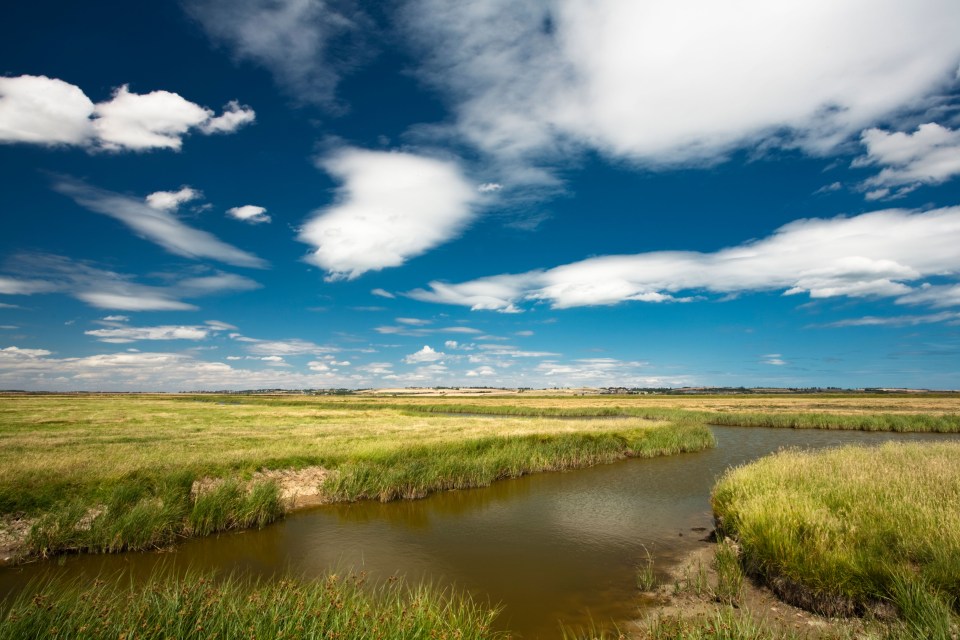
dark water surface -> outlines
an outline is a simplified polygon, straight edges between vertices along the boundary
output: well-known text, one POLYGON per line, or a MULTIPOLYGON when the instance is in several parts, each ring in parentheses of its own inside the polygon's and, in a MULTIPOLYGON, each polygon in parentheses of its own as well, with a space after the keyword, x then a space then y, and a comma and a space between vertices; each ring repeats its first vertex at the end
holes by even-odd
POLYGON ((70 557, 57 561, 0 569, 0 597, 18 591, 27 581, 51 572, 91 578, 103 573, 128 572, 135 577, 146 576, 158 563, 178 569, 214 569, 271 576, 288 569, 309 577, 335 571, 363 570, 376 579, 400 575, 413 582, 425 580, 466 589, 482 600, 503 605, 498 625, 526 638, 559 638, 560 623, 581 626, 634 619, 641 604, 636 586, 636 570, 650 550, 658 572, 665 572, 704 537, 713 526, 709 502, 711 486, 726 468, 747 462, 785 447, 820 448, 852 443, 877 444, 887 441, 944 441, 958 436, 725 427, 713 427, 718 447, 708 451, 647 460, 630 460, 573 472, 539 474, 495 484, 489 488, 439 493, 423 500, 330 505, 298 513, 264 529, 188 541, 169 552, 70 557))

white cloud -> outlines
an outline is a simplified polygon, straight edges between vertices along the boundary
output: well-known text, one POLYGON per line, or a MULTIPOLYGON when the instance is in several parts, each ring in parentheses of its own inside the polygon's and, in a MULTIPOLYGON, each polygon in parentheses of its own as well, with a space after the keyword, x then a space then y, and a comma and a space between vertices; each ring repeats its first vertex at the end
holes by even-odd
POLYGON ((424 336, 441 333, 448 333, 474 335, 483 333, 479 330, 471 327, 460 326, 433 328, 402 326, 381 326, 374 329, 379 333, 386 335, 424 336))
POLYGON ((110 315, 104 317, 103 320, 107 322, 116 323, 122 323, 127 322, 130 320, 129 316, 121 315, 110 315))
POLYGON ((273 75, 276 82, 302 101, 329 104, 333 101, 335 89, 341 74, 367 56, 360 40, 371 31, 370 24, 363 14, 348 3, 334 3, 323 0, 236 0, 227 4, 213 0, 187 0, 184 4, 188 13, 200 22, 212 40, 227 46, 237 59, 252 61, 267 68, 273 75))
POLYGON ((478 191, 482 193, 491 193, 499 191, 502 189, 502 185, 498 183, 487 182, 489 183, 483 183, 478 186, 478 191))
POLYGON ((77 87, 64 81, 40 76, 25 76, 16 77, 0 77, 0 142, 14 143, 18 142, 47 145, 85 145, 92 139, 94 132, 90 118, 94 110, 94 103, 77 87))
POLYGON ((954 80, 960 53, 960 40, 956 36, 960 7, 954 0, 874 0, 783 2, 744 0, 733 5, 705 0, 645 0, 554 0, 534 3, 494 0, 461 3, 444 0, 414 0, 405 11, 406 31, 426 61, 422 76, 453 99, 456 116, 452 126, 434 133, 457 135, 501 161, 503 181, 531 182, 552 180, 531 166, 545 159, 554 160, 586 146, 615 157, 652 165, 717 159, 733 149, 766 141, 821 153, 887 115, 910 106, 954 80))
POLYGON ((390 299, 394 299, 396 296, 388 291, 381 288, 376 288, 371 290, 371 294, 382 297, 390 299))
POLYGON ((630 300, 651 302, 690 301, 696 298, 676 294, 707 291, 716 294, 784 290, 785 295, 807 293, 813 298, 883 296, 904 296, 912 290, 905 284, 926 276, 960 274, 960 206, 923 212, 889 209, 847 218, 797 220, 782 227, 769 237, 711 253, 687 252, 653 252, 645 254, 597 257, 549 269, 514 275, 498 275, 458 284, 432 282, 428 290, 414 290, 407 295, 419 300, 467 306, 477 310, 517 311, 522 302, 547 301, 555 308, 615 304, 630 300))
POLYGON ((232 100, 225 105, 223 113, 219 116, 211 118, 200 125, 200 130, 206 134, 227 133, 232 133, 241 127, 255 121, 255 112, 248 106, 240 105, 238 101, 232 100))
POLYGON ((238 328, 231 324, 220 321, 214 320, 209 320, 204 323, 215 330, 235 330, 238 328))
POLYGON ((622 386, 631 387, 664 386, 668 384, 683 384, 686 380, 681 376, 671 377, 669 383, 659 376, 653 376, 647 371, 648 363, 637 361, 624 361, 612 358, 585 358, 567 362, 545 361, 538 364, 535 370, 547 381, 551 381, 554 386, 622 386))
POLYGON ((490 344, 480 344, 479 349, 484 350, 485 355, 494 356, 504 356, 514 358, 522 358, 529 357, 536 358, 557 356, 561 354, 550 352, 544 352, 524 351, 508 345, 490 344))
POLYGON ((106 215, 120 221, 141 237, 155 243, 173 254, 195 259, 209 258, 237 266, 256 268, 265 268, 268 264, 258 257, 224 242, 207 232, 189 226, 167 211, 155 209, 144 202, 134 198, 97 188, 72 180, 62 180, 55 185, 56 190, 72 198, 80 205, 92 211, 106 215))
POLYGON ((776 366, 782 366, 788 364, 785 360, 782 359, 782 355, 778 353, 774 354, 766 354, 761 356, 763 365, 764 364, 776 366))
POLYGON ((0 142, 51 145, 75 145, 114 151, 164 148, 178 150, 182 147, 183 137, 193 129, 205 133, 230 133, 255 119, 254 111, 233 101, 228 104, 223 115, 215 117, 214 112, 168 91, 156 91, 146 94, 131 93, 126 85, 117 88, 110 100, 94 104, 79 87, 55 78, 26 75, 0 78, 0 142))
POLYGON ((195 310, 197 306, 180 301, 183 296, 188 298, 255 289, 261 286, 250 278, 219 272, 215 275, 186 278, 163 286, 152 286, 134 282, 132 276, 102 269, 86 263, 55 255, 21 253, 9 259, 6 269, 12 277, 0 276, 0 293, 27 295, 51 293, 65 293, 96 308, 127 311, 195 310))
POLYGON ((166 191, 160 191, 149 194, 145 199, 148 206, 154 209, 165 211, 174 211, 178 209, 181 204, 202 197, 202 193, 189 187, 185 186, 176 192, 166 191))
POLYGON ((900 327, 939 323, 943 322, 952 323, 960 323, 960 313, 956 312, 946 311, 933 314, 919 315, 887 316, 880 317, 874 316, 867 316, 859 318, 838 321, 826 324, 821 326, 828 327, 879 326, 900 327))
POLYGON ((85 334, 95 337, 101 342, 114 343, 127 343, 140 340, 204 340, 211 334, 212 328, 197 326, 188 326, 165 325, 150 327, 128 327, 105 329, 100 329, 85 331, 85 334))
POLYGON ((955 306, 960 306, 960 284, 944 285, 933 285, 925 283, 920 287, 901 297, 896 300, 896 304, 904 304, 927 305, 935 308, 939 308, 955 306))
POLYGON ((407 325, 416 326, 423 326, 431 324, 432 321, 423 319, 399 317, 394 320, 399 323, 407 325))
POLYGON ((0 348, 0 388, 19 388, 31 390, 72 390, 161 391, 269 388, 300 388, 354 386, 369 384, 369 379, 361 375, 342 377, 327 374, 305 373, 273 366, 257 370, 236 368, 223 362, 202 361, 188 353, 125 352, 100 354, 84 357, 54 358, 48 349, 0 348))
POLYGON ((253 224, 268 223, 271 221, 271 217, 265 213, 267 211, 264 207, 253 205, 243 205, 245 206, 235 207, 227 210, 228 215, 236 219, 253 224))
POLYGON ((407 356, 403 361, 409 364, 432 362, 435 362, 441 360, 446 357, 445 353, 436 351, 427 345, 424 345, 422 349, 414 353, 407 356))
POLYGON ((496 370, 489 366, 482 366, 475 369, 469 370, 464 374, 468 377, 486 377, 496 375, 496 370))
POLYGON ((231 334, 232 338, 251 343, 247 349, 252 355, 269 356, 284 356, 315 355, 327 353, 335 350, 331 347, 321 346, 309 341, 300 339, 278 340, 266 340, 247 338, 231 334))
POLYGON ((878 129, 868 129, 861 134, 861 141, 867 149, 867 154, 854 160, 853 167, 878 166, 883 168, 878 174, 864 181, 863 185, 868 201, 906 194, 923 184, 940 184, 960 174, 960 130, 953 130, 934 123, 921 124, 913 134, 898 132, 891 133, 878 129))
POLYGON ((316 247, 307 259, 328 272, 327 280, 354 279, 367 272, 397 266, 458 235, 473 216, 471 207, 478 195, 455 163, 406 153, 369 151, 347 147, 327 157, 320 163, 333 177, 343 182, 337 203, 320 210, 301 230, 299 240, 316 247))

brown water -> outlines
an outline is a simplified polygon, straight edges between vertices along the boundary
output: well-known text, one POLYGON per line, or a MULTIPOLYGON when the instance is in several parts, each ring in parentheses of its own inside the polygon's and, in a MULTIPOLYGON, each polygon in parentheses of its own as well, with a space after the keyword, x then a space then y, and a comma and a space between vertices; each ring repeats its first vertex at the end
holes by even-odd
POLYGON ((52 572, 91 577, 107 572, 146 576, 158 563, 177 569, 215 569, 271 576, 289 569, 313 577, 330 571, 363 570, 380 579, 395 575, 465 588, 482 600, 503 605, 499 625, 525 638, 559 638, 561 621, 574 627, 635 619, 641 604, 635 584, 636 569, 650 550, 658 571, 665 572, 697 543, 713 526, 708 497, 713 483, 724 470, 788 446, 819 448, 852 443, 877 444, 887 441, 941 441, 958 436, 724 427, 713 427, 718 447, 708 451, 647 460, 630 460, 573 472, 540 474, 494 484, 490 488, 445 492, 417 501, 331 505, 298 513, 264 529, 188 541, 169 552, 76 557, 0 570, 0 597, 18 591, 29 580, 52 572))

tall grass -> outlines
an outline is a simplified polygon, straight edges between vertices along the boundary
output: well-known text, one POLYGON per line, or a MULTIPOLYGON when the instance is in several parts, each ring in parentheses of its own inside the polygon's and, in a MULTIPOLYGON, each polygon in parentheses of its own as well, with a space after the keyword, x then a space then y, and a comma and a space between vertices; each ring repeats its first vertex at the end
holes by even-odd
POLYGON ((401 498, 420 498, 434 491, 486 486, 494 481, 536 472, 576 469, 630 457, 649 457, 701 450, 714 445, 712 433, 704 426, 662 425, 612 433, 570 433, 493 437, 429 446, 412 446, 404 449, 387 451, 343 464, 326 481, 324 489, 335 500, 375 499, 385 501, 401 498))
POLYGON ((228 481, 208 492, 192 496, 190 477, 181 474, 158 486, 122 484, 115 487, 106 506, 94 507, 75 499, 58 505, 40 517, 30 530, 24 551, 27 555, 44 557, 65 552, 115 552, 162 547, 182 538, 194 535, 207 535, 220 531, 264 526, 280 517, 284 511, 277 484, 272 481, 257 482, 248 488, 235 481, 228 481))
POLYGON ((303 638, 373 639, 474 640, 505 637, 490 629, 498 611, 476 604, 469 596, 424 586, 410 588, 398 582, 366 587, 362 577, 329 575, 325 580, 310 582, 289 578, 268 583, 238 578, 217 579, 214 575, 194 573, 182 577, 154 576, 144 585, 124 587, 114 584, 49 581, 23 593, 16 600, 0 603, 0 640, 20 640, 26 638, 117 638, 203 640, 214 638, 298 639, 303 638))
POLYGON ((726 473, 714 490, 713 507, 723 532, 738 538, 747 570, 767 580, 783 598, 825 614, 882 613, 885 605, 894 607, 910 629, 918 630, 917 637, 945 637, 956 626, 957 601, 960 596, 960 463, 960 444, 913 444, 889 443, 877 448, 847 447, 821 452, 785 451, 726 473))

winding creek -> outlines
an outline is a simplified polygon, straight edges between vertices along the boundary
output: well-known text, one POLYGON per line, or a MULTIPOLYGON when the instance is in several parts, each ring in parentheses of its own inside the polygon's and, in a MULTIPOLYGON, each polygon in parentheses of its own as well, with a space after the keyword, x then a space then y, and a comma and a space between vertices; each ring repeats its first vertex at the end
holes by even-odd
POLYGON ((718 447, 704 452, 646 460, 630 460, 574 472, 540 474, 494 484, 489 488, 440 493, 419 501, 329 505, 300 512, 264 529, 188 541, 169 552, 69 557, 56 561, 0 569, 0 597, 6 597, 31 580, 52 572, 89 578, 106 573, 145 576, 159 563, 178 568, 216 569, 270 576, 288 569, 308 577, 334 571, 363 570, 376 579, 400 575, 413 582, 425 580, 466 589, 476 596, 504 606, 498 624, 524 638, 559 638, 559 621, 575 626, 634 619, 641 604, 635 584, 636 569, 649 549, 659 571, 666 571, 713 528, 708 496, 717 477, 728 467, 745 463, 784 447, 820 448, 852 443, 877 444, 887 441, 940 441, 960 438, 956 435, 879 433, 726 427, 713 427, 718 447))

